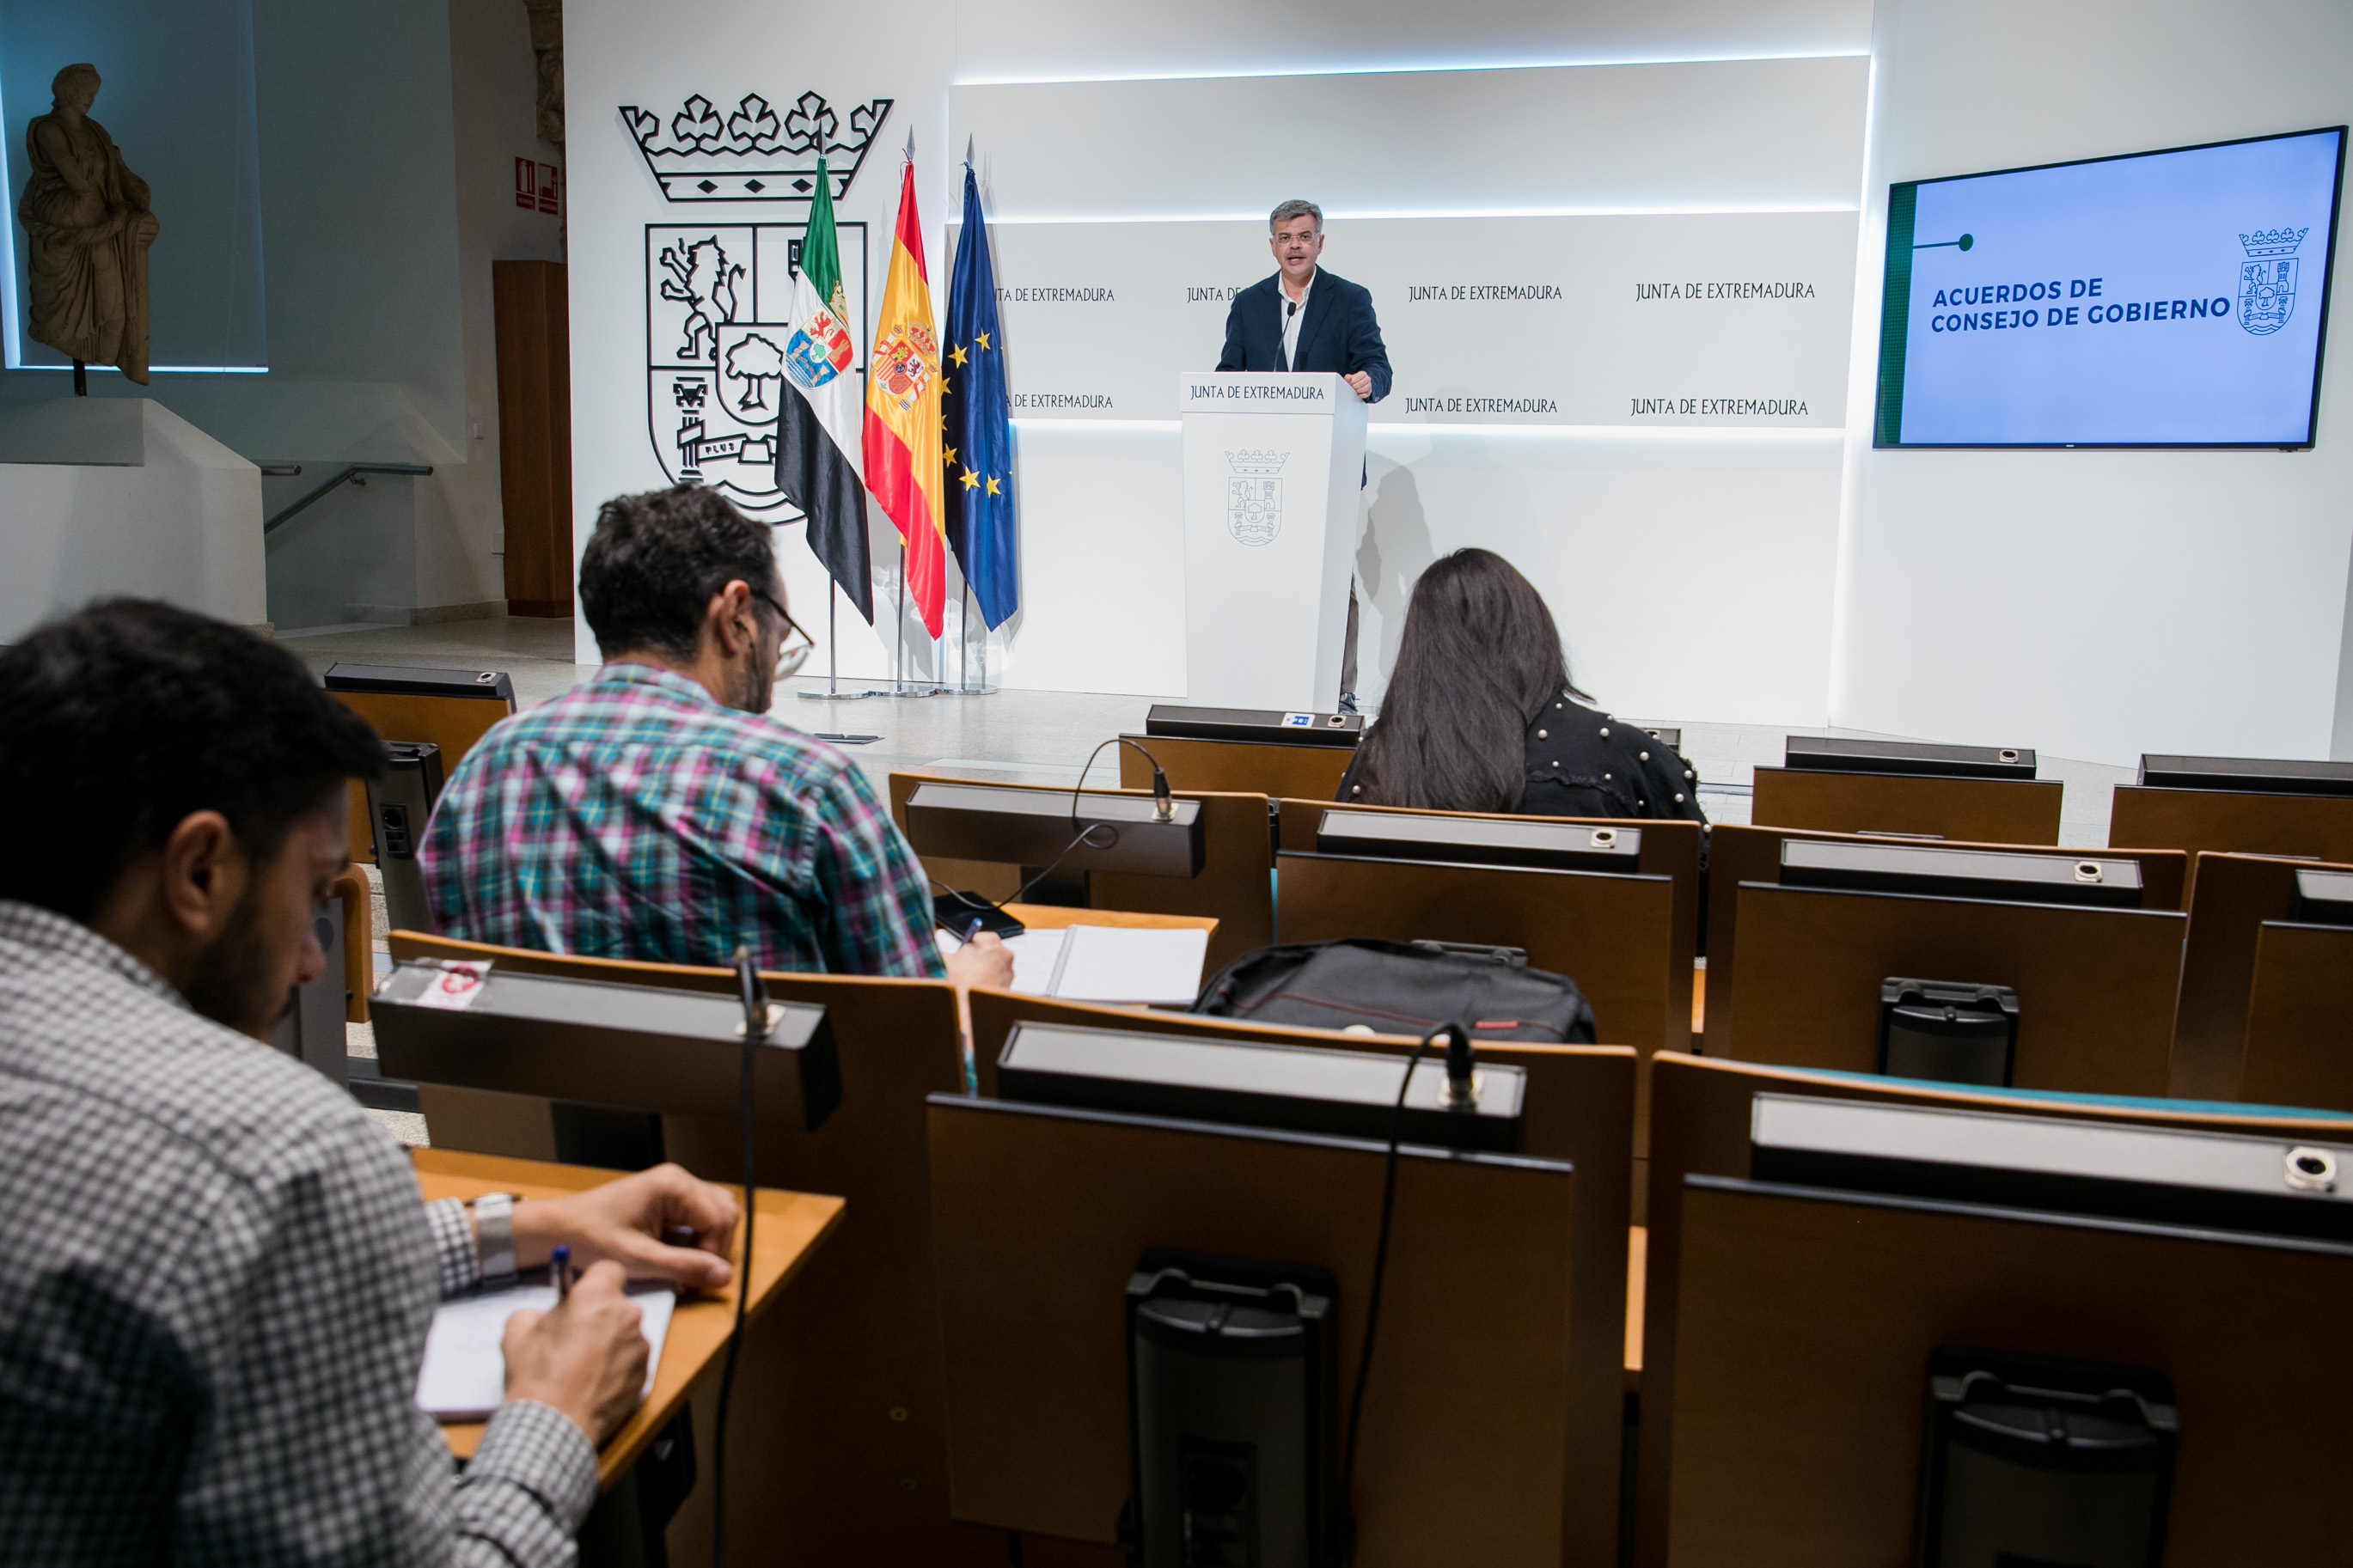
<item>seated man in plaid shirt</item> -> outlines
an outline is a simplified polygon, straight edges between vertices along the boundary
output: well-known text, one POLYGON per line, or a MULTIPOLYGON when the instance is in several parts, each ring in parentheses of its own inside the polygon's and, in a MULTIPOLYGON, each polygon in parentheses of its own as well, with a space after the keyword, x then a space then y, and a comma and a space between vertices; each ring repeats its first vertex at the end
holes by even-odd
POLYGON ((723 1284, 738 1205, 731 1194, 669 1165, 565 1197, 497 1206, 421 1202, 407 1160, 353 1098, 268 1042, 294 987, 323 973, 315 911, 346 866, 347 781, 382 769, 380 742, 290 654, 242 630, 164 604, 115 601, 39 628, 0 655, 0 817, 22 828, 0 861, 0 1552, 24 1563, 565 1565, 596 1488, 596 1447, 638 1404, 648 1354, 624 1274, 693 1286, 723 1284), (511 1320, 504 1340, 507 1397, 462 1476, 414 1394, 436 1297, 548 1258, 558 1241, 592 1265, 562 1307, 511 1320), (693 1246, 664 1245, 672 1227, 694 1233, 693 1246))
POLYGON ((419 856, 441 935, 577 955, 697 965, 722 965, 744 943, 763 970, 951 978, 962 984, 1009 985, 1011 954, 986 934, 943 963, 922 867, 861 772, 838 751, 768 716, 776 685, 808 651, 786 611, 768 526, 744 517, 717 490, 684 486, 607 501, 581 562, 580 604, 606 661, 594 677, 555 700, 501 721, 469 752, 441 795, 419 856))

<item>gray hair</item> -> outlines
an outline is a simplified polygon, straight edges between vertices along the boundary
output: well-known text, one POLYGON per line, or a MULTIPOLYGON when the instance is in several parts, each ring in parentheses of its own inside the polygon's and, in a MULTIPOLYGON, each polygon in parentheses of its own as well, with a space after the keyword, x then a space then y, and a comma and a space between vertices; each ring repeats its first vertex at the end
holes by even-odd
POLYGON ((1315 204, 1304 200, 1293 199, 1283 202, 1272 210, 1270 219, 1271 231, 1280 227, 1286 220, 1304 216, 1312 217, 1314 221, 1317 232, 1321 232, 1323 216, 1320 209, 1315 204))

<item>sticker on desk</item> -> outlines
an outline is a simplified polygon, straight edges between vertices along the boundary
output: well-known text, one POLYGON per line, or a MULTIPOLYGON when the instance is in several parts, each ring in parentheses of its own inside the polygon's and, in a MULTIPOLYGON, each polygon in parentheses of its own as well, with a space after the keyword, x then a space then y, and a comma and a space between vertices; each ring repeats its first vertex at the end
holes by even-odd
POLYGON ((483 991, 491 964, 487 962, 427 961, 427 966, 439 972, 415 998, 416 1005, 453 1010, 470 1009, 483 991))
POLYGON ((1314 728, 1316 715, 1302 712, 1285 712, 1282 717, 1281 727, 1300 728, 1314 728))

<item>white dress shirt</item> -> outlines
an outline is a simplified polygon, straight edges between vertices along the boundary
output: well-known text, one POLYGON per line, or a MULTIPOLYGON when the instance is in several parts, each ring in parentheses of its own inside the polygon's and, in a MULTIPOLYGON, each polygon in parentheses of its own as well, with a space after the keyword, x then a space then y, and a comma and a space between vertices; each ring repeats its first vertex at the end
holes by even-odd
POLYGON ((1312 272, 1307 284, 1303 289, 1294 310, 1284 282, 1278 273, 1278 293, 1281 325, 1281 363, 1284 370, 1295 369, 1295 358, 1301 323, 1305 316, 1308 300, 1315 278, 1312 272))

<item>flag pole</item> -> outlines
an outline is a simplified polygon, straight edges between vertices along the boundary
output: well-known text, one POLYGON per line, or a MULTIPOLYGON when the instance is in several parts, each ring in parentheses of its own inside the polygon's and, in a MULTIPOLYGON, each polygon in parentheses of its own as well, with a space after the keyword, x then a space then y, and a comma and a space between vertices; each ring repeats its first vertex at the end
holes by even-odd
POLYGON ((844 691, 839 688, 838 609, 841 589, 828 575, 828 674, 827 689, 800 688, 797 691, 799 698, 820 700, 857 700, 881 694, 874 689, 844 691))

